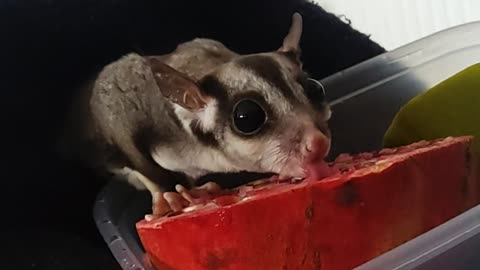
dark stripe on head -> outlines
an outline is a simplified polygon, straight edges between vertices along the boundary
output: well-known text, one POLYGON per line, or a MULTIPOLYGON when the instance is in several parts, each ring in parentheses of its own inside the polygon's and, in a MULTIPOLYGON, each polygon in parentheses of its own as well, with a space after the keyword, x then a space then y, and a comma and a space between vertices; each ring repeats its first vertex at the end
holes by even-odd
POLYGON ((192 121, 190 124, 190 128, 192 132, 197 138, 201 143, 207 146, 215 147, 219 144, 214 135, 212 132, 205 132, 200 128, 199 123, 198 121, 192 121))
POLYGON ((200 87, 202 91, 203 92, 207 95, 216 98, 219 102, 220 103, 224 103, 227 101, 228 97, 227 92, 228 92, 228 88, 213 75, 206 75, 199 83, 200 87))
POLYGON ((228 92, 228 88, 213 75, 206 75, 200 82, 200 87, 203 92, 207 95, 213 97, 217 100, 218 104, 218 109, 219 111, 217 115, 217 122, 224 122, 227 120, 225 117, 229 118, 230 110, 228 92))
POLYGON ((290 87, 287 83, 281 71, 281 67, 275 60, 270 57, 263 55, 255 55, 253 56, 249 56, 239 59, 238 63, 241 67, 246 68, 254 72, 258 76, 262 78, 280 90, 285 97, 290 100, 295 100, 295 97, 290 87))

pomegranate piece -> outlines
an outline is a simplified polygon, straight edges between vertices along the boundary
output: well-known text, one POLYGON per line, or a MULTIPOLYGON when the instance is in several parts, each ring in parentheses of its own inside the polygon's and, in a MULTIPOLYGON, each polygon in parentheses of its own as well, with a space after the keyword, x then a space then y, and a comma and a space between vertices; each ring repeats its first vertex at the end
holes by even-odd
POLYGON ((356 155, 342 155, 334 162, 323 166, 320 171, 329 175, 314 175, 302 181, 295 180, 279 181, 274 178, 259 183, 242 186, 230 192, 170 216, 150 221, 143 220, 137 223, 137 230, 150 261, 157 269, 200 270, 238 270, 263 269, 336 270, 351 269, 445 222, 479 203, 480 194, 477 164, 470 151, 472 137, 459 137, 426 142, 420 142, 403 147, 356 155))

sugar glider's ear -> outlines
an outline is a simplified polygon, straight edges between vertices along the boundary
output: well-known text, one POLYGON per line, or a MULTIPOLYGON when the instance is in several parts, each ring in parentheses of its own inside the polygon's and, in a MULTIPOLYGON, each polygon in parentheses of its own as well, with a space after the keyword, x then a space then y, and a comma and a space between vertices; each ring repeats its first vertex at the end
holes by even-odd
POLYGON ((157 85, 162 94, 172 102, 190 111, 196 111, 205 107, 209 98, 201 90, 197 83, 185 74, 180 72, 164 63, 157 57, 152 56, 150 57, 145 57, 150 67, 157 85))
POLYGON ((302 34, 303 28, 303 23, 302 16, 298 13, 294 13, 292 17, 292 21, 289 32, 288 33, 286 37, 284 38, 282 46, 278 49, 279 52, 293 54, 299 54, 300 52, 300 42, 302 34))

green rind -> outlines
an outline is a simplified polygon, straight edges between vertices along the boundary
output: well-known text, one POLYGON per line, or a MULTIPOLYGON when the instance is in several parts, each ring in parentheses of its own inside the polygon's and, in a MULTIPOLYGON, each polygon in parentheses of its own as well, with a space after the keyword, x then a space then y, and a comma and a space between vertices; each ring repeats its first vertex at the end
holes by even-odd
MULTIPOLYGON (((404 105, 394 118, 384 137, 384 147, 394 147, 409 144, 421 140, 431 140, 451 136, 461 136, 470 135, 478 138, 480 135, 480 64, 476 64, 465 69, 427 91, 417 96, 404 105)), ((476 138, 473 142, 473 148, 475 152, 480 153, 480 144, 476 138)))

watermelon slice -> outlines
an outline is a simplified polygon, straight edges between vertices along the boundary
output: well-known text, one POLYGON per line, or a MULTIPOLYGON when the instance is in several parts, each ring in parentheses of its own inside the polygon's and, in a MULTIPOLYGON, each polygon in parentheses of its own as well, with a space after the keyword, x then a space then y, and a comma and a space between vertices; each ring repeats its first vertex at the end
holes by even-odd
POLYGON ((143 220, 137 223, 137 231, 151 263, 158 270, 280 270, 284 269, 315 270, 335 270, 352 269, 456 216, 479 203, 480 195, 476 162, 470 151, 472 137, 449 138, 429 142, 423 141, 406 146, 352 156, 340 155, 335 162, 328 164, 332 175, 323 179, 308 179, 301 181, 284 181, 268 180, 262 184, 241 186, 227 194, 214 198, 204 205, 198 205, 171 215, 150 221, 143 220))

